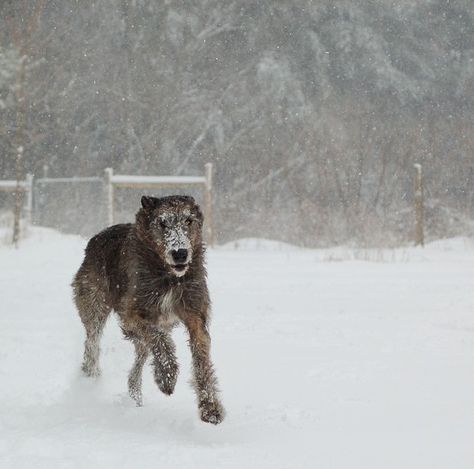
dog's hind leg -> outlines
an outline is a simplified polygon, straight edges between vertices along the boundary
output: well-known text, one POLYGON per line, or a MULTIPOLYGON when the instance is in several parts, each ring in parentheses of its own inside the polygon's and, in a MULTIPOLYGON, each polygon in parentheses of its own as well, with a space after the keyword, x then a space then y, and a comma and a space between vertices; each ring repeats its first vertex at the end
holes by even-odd
POLYGON ((87 323, 83 320, 86 331, 86 335, 84 355, 82 369, 86 376, 95 377, 100 375, 99 359, 100 353, 100 341, 107 318, 111 310, 105 307, 96 305, 96 306, 92 316, 88 318, 87 323))
POLYGON ((76 280, 74 283, 74 298, 82 322, 86 331, 86 337, 82 370, 86 376, 95 377, 100 375, 99 359, 100 351, 100 339, 107 319, 111 311, 110 307, 106 305, 104 295, 94 286, 87 286, 76 280))
POLYGON ((153 356, 154 378, 156 383, 161 391, 167 395, 171 395, 174 391, 177 379, 179 368, 176 357, 176 348, 171 336, 168 332, 160 330, 156 330, 152 337, 151 350, 153 356))

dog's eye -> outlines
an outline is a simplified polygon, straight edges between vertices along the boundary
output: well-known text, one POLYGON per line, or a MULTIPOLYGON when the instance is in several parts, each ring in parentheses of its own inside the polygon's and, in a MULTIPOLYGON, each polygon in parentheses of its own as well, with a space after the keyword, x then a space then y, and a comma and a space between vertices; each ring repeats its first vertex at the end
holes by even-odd
POLYGON ((159 224, 162 229, 166 229, 167 226, 165 222, 164 221, 160 221, 159 224))
POLYGON ((188 220, 187 218, 185 222, 187 226, 191 225, 193 223, 193 219, 192 218, 188 218, 188 220))

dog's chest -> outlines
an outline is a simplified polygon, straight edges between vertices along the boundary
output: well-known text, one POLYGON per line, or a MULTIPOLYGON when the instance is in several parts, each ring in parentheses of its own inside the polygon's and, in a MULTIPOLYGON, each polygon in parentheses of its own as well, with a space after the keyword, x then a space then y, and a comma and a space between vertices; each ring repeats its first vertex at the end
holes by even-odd
POLYGON ((158 302, 159 313, 157 317, 157 325, 161 328, 170 328, 174 326, 179 320, 176 314, 176 309, 179 297, 179 293, 176 288, 170 288, 165 294, 161 296, 158 302))

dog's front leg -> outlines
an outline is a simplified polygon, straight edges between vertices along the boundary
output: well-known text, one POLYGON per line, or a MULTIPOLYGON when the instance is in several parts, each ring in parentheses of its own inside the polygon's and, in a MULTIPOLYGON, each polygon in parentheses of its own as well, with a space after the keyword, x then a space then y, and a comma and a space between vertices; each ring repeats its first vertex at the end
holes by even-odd
POLYGON ((155 381, 162 392, 167 395, 171 395, 174 391, 177 379, 179 368, 177 362, 174 342, 173 341, 169 333, 164 331, 155 331, 151 342, 151 350, 153 355, 154 373, 155 381))
POLYGON ((218 398, 217 379, 210 358, 210 338, 203 319, 196 315, 193 314, 186 316, 184 321, 188 331, 193 364, 194 384, 197 396, 201 420, 211 423, 216 424, 220 423, 224 417, 224 409, 218 398))

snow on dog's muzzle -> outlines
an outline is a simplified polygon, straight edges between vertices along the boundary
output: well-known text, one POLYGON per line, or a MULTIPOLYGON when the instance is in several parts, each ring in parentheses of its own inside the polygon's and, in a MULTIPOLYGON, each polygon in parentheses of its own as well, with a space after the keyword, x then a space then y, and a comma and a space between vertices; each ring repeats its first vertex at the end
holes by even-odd
POLYGON ((174 274, 179 277, 184 275, 187 271, 192 257, 192 251, 189 238, 177 230, 172 237, 170 235, 169 241, 167 255, 167 260, 174 274))

